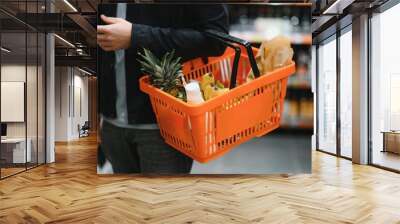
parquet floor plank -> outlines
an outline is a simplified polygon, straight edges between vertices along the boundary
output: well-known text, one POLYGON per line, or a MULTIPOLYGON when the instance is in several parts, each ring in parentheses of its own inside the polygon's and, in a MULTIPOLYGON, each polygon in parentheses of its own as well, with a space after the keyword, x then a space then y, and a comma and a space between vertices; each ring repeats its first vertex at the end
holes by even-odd
POLYGON ((56 153, 57 163, 45 165, 10 178, 0 181, 0 223, 161 223, 325 223, 400 223, 400 175, 368 166, 355 165, 348 161, 318 152, 313 152, 313 173, 300 175, 244 175, 171 177, 115 175, 102 176, 96 175, 96 138, 90 137, 74 142, 57 144, 56 153))

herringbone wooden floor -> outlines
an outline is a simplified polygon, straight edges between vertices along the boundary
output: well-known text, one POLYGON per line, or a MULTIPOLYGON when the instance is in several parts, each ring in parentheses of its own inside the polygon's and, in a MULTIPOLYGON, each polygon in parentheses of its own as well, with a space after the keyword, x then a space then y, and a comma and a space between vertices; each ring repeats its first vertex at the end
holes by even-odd
POLYGON ((374 223, 400 223, 400 175, 368 166, 351 165, 351 162, 318 152, 313 152, 313 175, 221 176, 165 177, 100 176, 96 175, 96 143, 94 138, 87 138, 79 142, 57 145, 57 163, 40 167, 19 175, 0 181, 0 223, 158 223, 374 223))

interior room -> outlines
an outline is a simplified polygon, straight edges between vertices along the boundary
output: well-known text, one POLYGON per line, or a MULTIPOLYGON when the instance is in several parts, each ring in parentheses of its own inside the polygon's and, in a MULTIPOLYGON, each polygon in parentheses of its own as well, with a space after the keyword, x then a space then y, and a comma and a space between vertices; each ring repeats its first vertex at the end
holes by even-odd
POLYGON ((229 35, 246 40, 255 48, 260 48, 263 41, 269 41, 278 34, 288 36, 293 50, 294 73, 288 80, 278 129, 242 144, 218 158, 207 163, 194 161, 190 173, 182 175, 136 174, 115 174, 113 166, 99 146, 103 140, 101 136, 104 118, 99 112, 101 106, 99 80, 107 75, 100 72, 99 65, 112 66, 114 62, 100 60, 97 35, 99 5, 120 3, 142 3, 147 1, 85 0, 1 0, 0 5, 0 115, 1 133, 0 156, 0 223, 274 223, 400 223, 400 193, 400 101, 396 98, 400 93, 400 70, 397 66, 400 34, 395 28, 400 20, 400 4, 398 0, 298 0, 288 1, 272 0, 250 3, 246 9, 238 4, 229 4, 229 35), (301 7, 310 9, 309 13, 304 12, 301 7))
POLYGON ((373 14, 371 21, 372 42, 371 45, 372 57, 371 80, 371 133, 372 149, 371 162, 379 166, 387 167, 391 169, 400 170, 399 139, 400 122, 399 113, 400 113, 399 102, 396 98, 399 93, 400 78, 399 74, 399 70, 395 64, 396 59, 394 57, 395 51, 398 50, 398 45, 394 43, 399 35, 392 30, 393 23, 399 16, 398 11, 400 7, 397 5, 392 8, 380 14, 373 14))
MULTIPOLYGON (((45 162, 45 76, 44 72, 45 60, 45 35, 33 29, 16 24, 13 24, 14 30, 8 30, 2 29, 1 40, 2 49, 1 54, 1 137, 1 177, 6 177, 36 167, 45 162)), ((2 14, 3 19, 6 15, 2 14)))
POLYGON ((321 151, 354 161, 351 157, 358 153, 353 151, 352 144, 354 140, 352 129, 361 127, 351 127, 353 122, 359 122, 353 119, 357 113, 352 112, 352 107, 357 106, 357 102, 353 103, 352 100, 358 100, 364 103, 363 109, 366 126, 362 127, 365 131, 364 136, 366 141, 371 143, 367 146, 368 152, 363 158, 368 164, 393 171, 399 171, 398 136, 398 104, 395 96, 398 89, 398 79, 396 75, 395 60, 393 55, 398 46, 394 42, 398 34, 392 30, 393 22, 397 20, 399 6, 389 2, 370 12, 369 26, 366 37, 370 39, 365 41, 365 50, 364 55, 368 56, 367 60, 361 62, 367 65, 366 70, 368 76, 355 78, 354 74, 358 68, 354 66, 355 54, 351 52, 360 46, 354 46, 355 42, 354 37, 354 18, 351 22, 351 15, 344 16, 340 21, 340 26, 335 30, 327 28, 321 31, 317 38, 313 40, 315 49, 313 55, 317 61, 315 68, 318 93, 316 104, 318 125, 316 129, 316 135, 318 139, 315 146, 317 150, 321 151), (353 91, 360 91, 359 87, 367 97, 359 96, 353 91), (356 82, 361 82, 361 85, 356 82))

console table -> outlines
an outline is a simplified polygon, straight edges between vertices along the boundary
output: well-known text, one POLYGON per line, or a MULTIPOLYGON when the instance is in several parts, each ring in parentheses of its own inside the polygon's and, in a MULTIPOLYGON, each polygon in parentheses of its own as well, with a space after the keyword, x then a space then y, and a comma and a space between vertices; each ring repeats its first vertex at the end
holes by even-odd
POLYGON ((383 152, 390 152, 398 154, 400 154, 400 131, 385 131, 381 132, 383 135, 383 152))
POLYGON ((30 138, 27 139, 23 138, 8 138, 4 139, 1 139, 1 159, 5 161, 5 163, 19 164, 22 163, 31 162, 31 156, 32 158, 31 149, 31 145, 32 143, 30 138), (26 145, 27 147, 24 146, 26 145), (25 150, 26 147, 26 152, 25 150))

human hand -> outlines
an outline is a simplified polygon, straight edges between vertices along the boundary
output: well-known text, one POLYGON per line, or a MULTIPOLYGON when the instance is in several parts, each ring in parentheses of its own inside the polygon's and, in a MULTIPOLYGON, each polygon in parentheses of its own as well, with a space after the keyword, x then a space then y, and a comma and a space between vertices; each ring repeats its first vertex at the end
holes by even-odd
POLYGON ((102 49, 106 51, 113 51, 122 49, 126 49, 130 47, 131 43, 132 24, 124 19, 112 17, 108 17, 104 15, 101 15, 101 19, 108 25, 97 25, 97 42, 102 49))

